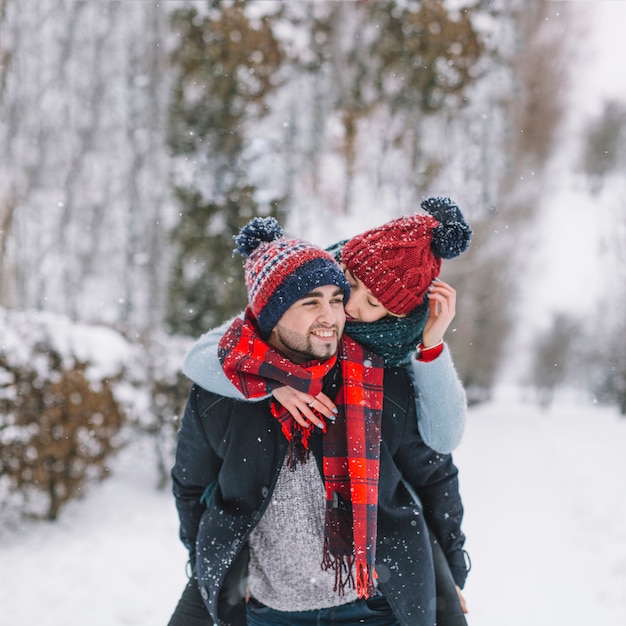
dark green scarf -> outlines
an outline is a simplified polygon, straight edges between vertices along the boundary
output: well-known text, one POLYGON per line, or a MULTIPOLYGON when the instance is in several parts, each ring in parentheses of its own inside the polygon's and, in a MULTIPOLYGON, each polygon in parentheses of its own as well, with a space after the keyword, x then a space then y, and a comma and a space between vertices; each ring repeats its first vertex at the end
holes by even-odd
MULTIPOLYGON (((392 367, 404 365, 409 363, 411 354, 422 339, 422 334, 429 312, 428 299, 405 318, 399 318, 388 316, 375 322, 368 322, 346 321, 345 333, 366 349, 370 350, 383 358, 385 367, 392 367)), ((327 248, 328 252, 339 262, 341 262, 341 251, 347 240, 343 240, 327 248)))
POLYGON ((428 314, 428 304, 423 304, 405 318, 397 318, 389 316, 375 322, 364 323, 366 322, 346 321, 345 333, 366 349, 370 350, 383 358, 385 367, 393 367, 407 364, 410 360, 410 356, 422 338, 422 333, 428 314))

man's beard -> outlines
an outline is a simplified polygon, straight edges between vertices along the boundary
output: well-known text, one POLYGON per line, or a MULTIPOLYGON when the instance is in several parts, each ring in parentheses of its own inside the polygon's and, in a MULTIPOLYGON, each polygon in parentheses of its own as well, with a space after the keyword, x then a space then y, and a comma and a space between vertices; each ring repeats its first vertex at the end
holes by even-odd
MULTIPOLYGON (((310 331, 308 335, 302 335, 296 332, 280 327, 278 324, 273 331, 274 338, 273 345, 292 361, 299 364, 314 360, 327 360, 336 354, 338 343, 338 339, 332 342, 324 343, 320 341, 314 346, 310 331)), ((327 330, 335 330, 337 339, 339 336, 339 330, 336 325, 332 327, 322 327, 327 330)))

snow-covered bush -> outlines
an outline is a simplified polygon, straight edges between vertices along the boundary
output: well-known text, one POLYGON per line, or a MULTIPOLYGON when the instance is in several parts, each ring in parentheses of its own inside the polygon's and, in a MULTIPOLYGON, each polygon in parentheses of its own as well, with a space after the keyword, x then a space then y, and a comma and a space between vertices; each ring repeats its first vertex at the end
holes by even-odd
POLYGON ((48 314, 0 311, 0 331, 2 350, 0 354, 0 502, 3 508, 34 516, 55 519, 62 505, 77 494, 89 480, 106 476, 108 456, 120 445, 119 432, 125 420, 124 411, 114 396, 112 386, 124 376, 124 362, 128 360, 129 346, 113 331, 102 327, 90 328, 84 325, 73 325, 65 318, 48 314))
POLYGON ((107 327, 76 324, 62 316, 38 312, 7 311, 0 308, 0 517, 6 520, 24 515, 55 520, 60 509, 68 500, 81 494, 88 483, 105 478, 111 456, 131 436, 136 436, 137 430, 154 436, 159 454, 158 480, 162 483, 170 465, 180 411, 189 388, 179 371, 187 341, 164 337, 158 342, 152 341, 150 348, 129 342, 119 333, 107 327))

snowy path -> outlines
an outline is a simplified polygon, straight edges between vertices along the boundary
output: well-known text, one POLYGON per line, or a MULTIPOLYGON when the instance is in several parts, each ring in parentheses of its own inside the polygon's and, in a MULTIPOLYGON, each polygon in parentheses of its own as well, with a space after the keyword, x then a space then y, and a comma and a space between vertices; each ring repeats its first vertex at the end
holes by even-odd
MULTIPOLYGON (((511 396, 471 411, 466 436, 455 457, 461 471, 461 486, 466 506, 466 531, 473 567, 465 593, 470 607, 469 626, 624 626, 626 620, 626 422, 610 410, 561 404, 545 415, 511 396)), ((177 538, 177 522, 171 495, 154 491, 150 455, 137 450, 118 459, 113 477, 67 508, 57 523, 26 524, 19 532, 3 530, 0 536, 0 626, 165 626, 184 583, 185 553, 177 538)))
POLYGON ((19 533, 12 532, 0 535, 0 626, 150 626, 165 625, 183 587, 186 553, 178 539, 178 523, 172 495, 154 490, 152 456, 144 450, 120 458, 114 469, 114 475, 89 493, 84 501, 71 503, 62 513, 58 522, 29 524, 19 533))
POLYGON ((531 405, 521 405, 511 397, 473 411, 464 441, 455 456, 460 472, 462 491, 466 505, 465 529, 474 566, 465 589, 471 612, 470 626, 623 626, 626 622, 626 421, 612 411, 562 404, 544 415, 531 405))

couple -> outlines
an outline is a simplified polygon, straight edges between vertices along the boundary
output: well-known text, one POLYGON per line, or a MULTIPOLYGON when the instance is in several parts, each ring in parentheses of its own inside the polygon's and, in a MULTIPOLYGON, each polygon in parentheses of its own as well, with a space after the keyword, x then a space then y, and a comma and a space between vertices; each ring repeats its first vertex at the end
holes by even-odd
MULTIPOLYGON (((235 319, 219 341, 220 378, 207 375, 216 348, 210 336, 202 338, 186 359, 184 369, 194 382, 180 431, 175 464, 172 473, 182 541, 189 550, 193 576, 170 622, 171 626, 210 624, 278 625, 320 624, 421 625, 464 623, 458 598, 448 595, 436 605, 449 576, 459 589, 466 578, 457 472, 450 457, 426 446, 419 431, 436 434, 437 401, 450 402, 449 396, 434 400, 429 389, 419 387, 422 366, 442 363, 449 390, 460 387, 441 337, 454 315, 454 291, 437 281, 442 259, 455 257, 466 248, 472 233, 453 201, 434 197, 421 204, 428 213, 400 219, 337 246, 343 270, 330 254, 302 241, 285 238, 275 220, 255 218, 237 236, 238 250, 244 255, 249 304, 244 317, 235 319), (414 395, 411 372, 420 390, 414 395), (203 389, 217 386, 221 396, 203 389), (443 567, 434 566, 443 553, 443 567)), ((460 436, 464 418, 463 390, 457 427, 460 436)))

